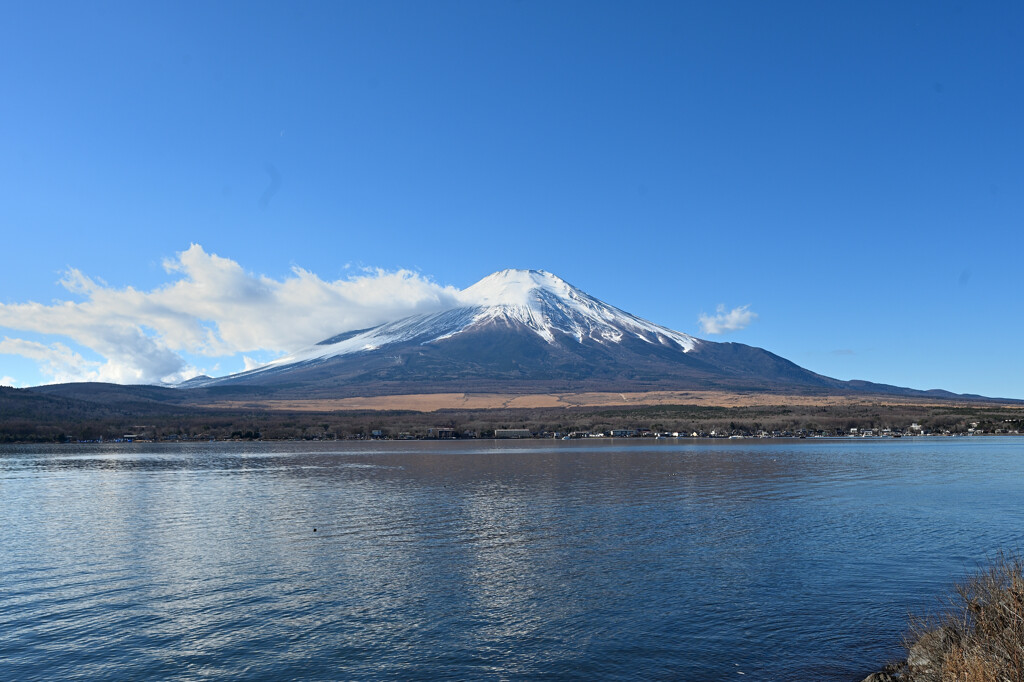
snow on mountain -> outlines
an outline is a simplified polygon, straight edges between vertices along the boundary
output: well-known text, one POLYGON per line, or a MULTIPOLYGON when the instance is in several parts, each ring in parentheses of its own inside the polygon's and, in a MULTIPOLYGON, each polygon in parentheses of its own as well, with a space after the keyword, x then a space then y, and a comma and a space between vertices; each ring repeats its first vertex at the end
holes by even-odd
POLYGON ((189 382, 188 388, 211 389, 221 395, 299 399, 430 393, 537 393, 599 391, 709 390, 782 391, 820 395, 832 392, 925 395, 908 389, 865 382, 846 382, 816 374, 766 350, 737 343, 718 343, 701 340, 653 323, 602 302, 545 271, 506 270, 491 275, 458 294, 456 303, 446 310, 403 318, 374 328, 345 332, 256 369, 225 377, 189 382))
POLYGON ((619 344, 629 338, 662 346, 674 347, 686 354, 701 342, 692 336, 666 328, 630 314, 592 297, 556 276, 543 270, 525 270, 509 269, 492 274, 459 293, 460 305, 437 313, 416 315, 368 329, 344 333, 284 357, 244 374, 249 375, 298 363, 308 363, 339 356, 377 350, 398 343, 430 344, 491 325, 503 325, 528 329, 550 344, 595 342, 601 344, 619 344))
POLYGON ((524 324, 550 343, 555 343, 555 331, 567 334, 582 343, 586 337, 599 342, 620 343, 625 335, 632 335, 650 343, 676 343, 685 352, 693 349, 697 339, 639 318, 592 297, 553 274, 540 270, 506 270, 490 275, 461 293, 467 304, 485 308, 473 321, 479 323, 489 320, 505 320, 524 324))

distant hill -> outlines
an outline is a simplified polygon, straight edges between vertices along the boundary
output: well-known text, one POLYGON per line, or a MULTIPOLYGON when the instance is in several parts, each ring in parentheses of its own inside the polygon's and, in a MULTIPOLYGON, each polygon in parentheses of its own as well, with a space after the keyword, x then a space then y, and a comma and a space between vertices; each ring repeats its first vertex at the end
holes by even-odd
POLYGON ((461 305, 436 313, 412 316, 372 328, 343 333, 257 369, 225 377, 193 379, 181 388, 207 397, 250 396, 297 399, 447 392, 537 393, 544 392, 692 390, 760 391, 791 394, 859 393, 939 398, 966 398, 944 391, 925 391, 860 381, 843 381, 817 374, 763 349, 742 344, 709 342, 647 321, 598 300, 552 274, 543 271, 507 270, 492 274, 463 292, 461 305))
POLYGON ((365 435, 379 426, 424 435, 437 423, 465 425, 465 430, 482 434, 502 423, 528 423, 533 430, 571 431, 601 423, 610 428, 660 424, 688 432, 733 427, 740 430, 805 428, 833 435, 882 423, 904 428, 915 420, 937 430, 965 431, 972 422, 984 423, 986 432, 1021 425, 1019 402, 920 390, 860 381, 843 381, 814 373, 768 351, 742 344, 710 342, 655 324, 600 301, 544 271, 507 270, 489 276, 461 293, 459 304, 437 313, 412 316, 372 328, 344 332, 260 368, 220 378, 198 377, 175 387, 77 383, 18 389, 0 387, 0 442, 111 438, 131 433, 156 438, 303 438, 365 435), (416 396, 404 405, 444 404, 448 407, 405 408, 368 400, 393 395, 416 396), (467 393, 496 395, 492 408, 474 409, 457 397, 467 393), (644 407, 644 399, 668 392, 680 394, 680 403, 644 407), (607 406, 598 395, 623 397, 628 392, 631 406, 607 406), (694 393, 719 396, 717 406, 705 404, 694 393), (339 399, 366 398, 361 407, 345 407, 339 399), (589 407, 572 407, 574 394, 584 396, 589 407), (425 394, 450 394, 456 397, 438 401, 424 398, 425 394), (514 402, 535 407, 510 408, 514 402))

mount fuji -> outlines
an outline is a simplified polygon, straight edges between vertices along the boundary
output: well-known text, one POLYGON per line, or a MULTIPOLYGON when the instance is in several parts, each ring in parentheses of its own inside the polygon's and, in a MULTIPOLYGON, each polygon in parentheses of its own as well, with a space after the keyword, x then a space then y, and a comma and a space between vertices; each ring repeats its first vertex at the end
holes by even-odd
POLYGON ((554 275, 540 270, 505 270, 491 275, 459 293, 457 305, 434 313, 416 315, 371 328, 344 332, 256 369, 216 379, 201 377, 181 386, 215 394, 246 394, 282 398, 317 398, 451 392, 474 393, 532 393, 596 391, 717 390, 818 394, 857 392, 925 396, 954 395, 943 391, 919 391, 865 382, 843 381, 816 374, 765 350, 741 344, 709 342, 647 321, 596 299, 554 275))

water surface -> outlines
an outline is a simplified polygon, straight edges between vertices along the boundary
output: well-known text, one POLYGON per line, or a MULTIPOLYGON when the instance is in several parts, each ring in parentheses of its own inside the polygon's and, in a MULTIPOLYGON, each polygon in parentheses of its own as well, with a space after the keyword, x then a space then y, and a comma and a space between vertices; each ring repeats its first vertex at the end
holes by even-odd
POLYGON ((1024 438, 890 440, 279 443, 135 444, 0 447, 0 679, 376 679, 380 678, 527 679, 682 679, 857 680, 898 654, 907 614, 931 609, 950 584, 998 549, 1018 549, 1024 542, 1024 438))

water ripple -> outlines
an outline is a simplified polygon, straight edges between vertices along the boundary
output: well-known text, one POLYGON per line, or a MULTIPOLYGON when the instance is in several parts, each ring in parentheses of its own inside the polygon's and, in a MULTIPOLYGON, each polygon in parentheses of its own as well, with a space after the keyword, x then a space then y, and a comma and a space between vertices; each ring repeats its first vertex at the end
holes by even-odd
POLYGON ((739 443, 585 443, 140 444, 0 448, 0 586, 0 679, 358 679, 401 678, 720 679, 724 678, 854 680, 896 655, 907 612, 926 610, 947 585, 997 549, 1023 546, 1024 441, 1019 439, 739 443))

